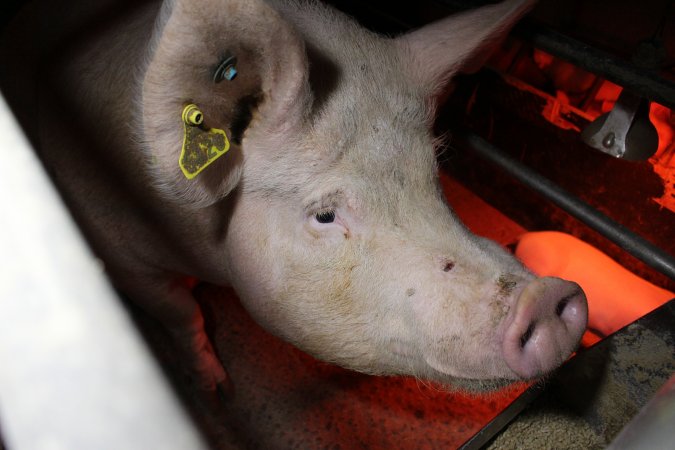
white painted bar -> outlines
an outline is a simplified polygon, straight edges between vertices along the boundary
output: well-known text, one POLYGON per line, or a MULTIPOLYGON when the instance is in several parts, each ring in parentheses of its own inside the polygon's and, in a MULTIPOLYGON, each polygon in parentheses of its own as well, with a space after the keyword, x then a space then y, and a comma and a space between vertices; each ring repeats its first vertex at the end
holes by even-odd
POLYGON ((135 449, 203 449, 206 445, 182 407, 104 275, 11 113, 4 99, 0 97, 0 424, 5 444, 12 450, 135 449))

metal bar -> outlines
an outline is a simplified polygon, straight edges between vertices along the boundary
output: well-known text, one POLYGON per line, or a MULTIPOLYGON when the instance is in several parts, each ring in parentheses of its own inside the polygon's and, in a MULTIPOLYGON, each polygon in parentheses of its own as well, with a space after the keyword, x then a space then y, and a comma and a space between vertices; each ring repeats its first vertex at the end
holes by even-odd
POLYGON ((9 449, 52 449, 205 449, 206 445, 179 402, 125 310, 106 279, 99 264, 89 250, 3 100, 0 95, 0 203, 4 211, 0 214, 0 415, 3 440, 9 449))
MULTIPOLYGON (((535 47, 557 56, 601 77, 620 85, 632 92, 675 110, 675 81, 666 78, 657 71, 641 67, 544 26, 525 20, 514 27, 512 34, 531 43, 535 47)), ((454 10, 463 10, 473 8, 487 2, 471 0, 435 0, 435 3, 440 3, 454 10)))
POLYGON ((609 450, 644 450, 672 448, 675 438, 675 429, 673 425, 675 418, 675 373, 659 390, 654 396, 624 428, 607 448, 609 450))
POLYGON ((586 70, 624 87, 630 91, 675 110, 675 81, 664 78, 658 72, 635 65, 589 45, 542 26, 529 23, 522 23, 514 28, 513 34, 530 42, 533 46, 566 60, 586 70))
POLYGON ((453 142, 457 141, 460 145, 469 149, 493 164, 501 168, 518 180, 601 234, 622 248, 629 253, 663 274, 675 279, 675 258, 658 247, 574 196, 554 183, 506 154, 482 138, 467 130, 458 130, 453 133, 453 142))

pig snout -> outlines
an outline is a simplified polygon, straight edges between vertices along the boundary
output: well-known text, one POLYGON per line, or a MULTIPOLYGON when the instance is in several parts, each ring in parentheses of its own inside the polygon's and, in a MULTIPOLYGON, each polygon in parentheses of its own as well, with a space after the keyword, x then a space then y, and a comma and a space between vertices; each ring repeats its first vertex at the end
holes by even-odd
POLYGON ((563 363, 577 347, 587 324, 588 309, 585 295, 582 289, 575 283, 552 277, 545 277, 534 280, 527 285, 518 298, 506 328, 502 347, 505 361, 511 370, 524 379, 531 379, 545 374, 563 363))

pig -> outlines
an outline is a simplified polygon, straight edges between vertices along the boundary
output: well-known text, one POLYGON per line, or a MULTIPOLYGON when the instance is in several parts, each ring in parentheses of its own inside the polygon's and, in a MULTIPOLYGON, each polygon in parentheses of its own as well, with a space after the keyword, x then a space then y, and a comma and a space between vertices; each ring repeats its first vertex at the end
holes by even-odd
POLYGON ((481 390, 545 376, 567 359, 577 346, 588 321, 585 295, 577 284, 552 277, 538 278, 496 243, 472 234, 457 218, 440 193, 436 155, 439 140, 431 132, 438 95, 456 73, 476 71, 492 47, 531 6, 532 1, 512 0, 458 14, 396 37, 384 37, 368 31, 346 15, 318 2, 294 0, 167 0, 162 3, 146 2, 108 18, 110 23, 49 49, 48 70, 40 72, 38 152, 115 286, 164 326, 189 368, 194 386, 206 393, 227 387, 229 378, 205 332, 203 316, 190 288, 193 279, 234 288, 250 315, 267 330, 319 359, 368 374, 416 376, 460 389, 481 390), (196 173, 181 169, 181 155, 198 128, 218 154, 196 173), (214 130, 222 130, 230 146, 212 144, 214 130))

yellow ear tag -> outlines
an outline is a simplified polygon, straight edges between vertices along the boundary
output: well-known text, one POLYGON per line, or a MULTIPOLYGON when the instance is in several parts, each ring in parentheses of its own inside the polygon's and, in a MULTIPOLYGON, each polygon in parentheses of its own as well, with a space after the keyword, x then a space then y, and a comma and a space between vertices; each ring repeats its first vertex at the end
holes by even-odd
POLYGON ((192 179, 213 162, 229 150, 230 144, 226 135, 225 131, 213 128, 206 129, 202 126, 204 118, 203 114, 195 104, 189 104, 184 109, 182 113, 182 118, 184 125, 184 136, 182 149, 179 161, 179 165, 183 173, 187 179, 192 179))

